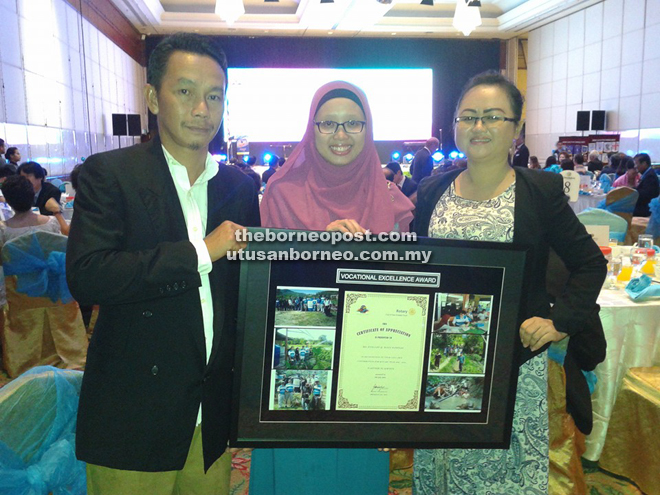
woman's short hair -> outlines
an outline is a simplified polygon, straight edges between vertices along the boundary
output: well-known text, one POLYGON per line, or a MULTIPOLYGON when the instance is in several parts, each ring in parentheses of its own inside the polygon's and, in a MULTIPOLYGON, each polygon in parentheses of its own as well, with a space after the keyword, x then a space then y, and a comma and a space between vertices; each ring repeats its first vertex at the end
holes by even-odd
POLYGON ((513 113, 513 117, 517 123, 522 119, 522 113, 524 102, 523 96, 514 83, 497 71, 491 70, 479 74, 471 78, 463 88, 455 110, 455 116, 457 116, 459 107, 467 92, 478 86, 495 86, 501 88, 507 95, 510 101, 513 113))
POLYGON ((553 165, 555 165, 557 164, 557 160, 555 156, 553 155, 551 155, 546 159, 544 168, 547 168, 553 165))
POLYGON ((17 212, 24 212, 29 210, 32 208, 35 194, 34 189, 31 183, 26 177, 19 175, 14 175, 7 178, 1 187, 2 192, 7 202, 11 208, 17 212))

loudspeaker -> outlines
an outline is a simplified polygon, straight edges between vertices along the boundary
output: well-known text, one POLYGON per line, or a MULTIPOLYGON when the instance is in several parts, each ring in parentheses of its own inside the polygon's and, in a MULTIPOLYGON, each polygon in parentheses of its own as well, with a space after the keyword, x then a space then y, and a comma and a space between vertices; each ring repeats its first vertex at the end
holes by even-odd
POLYGON ((128 136, 140 136, 142 131, 141 124, 141 118, 139 114, 127 114, 128 124, 128 136))
POLYGON ((127 136, 127 121, 126 114, 112 114, 112 126, 113 136, 127 136))
POLYGON ((605 130, 605 124, 606 112, 602 110, 592 111, 591 118, 591 130, 605 130))
POLYGON ((576 131, 588 131, 590 122, 590 111, 577 111, 577 116, 576 131))

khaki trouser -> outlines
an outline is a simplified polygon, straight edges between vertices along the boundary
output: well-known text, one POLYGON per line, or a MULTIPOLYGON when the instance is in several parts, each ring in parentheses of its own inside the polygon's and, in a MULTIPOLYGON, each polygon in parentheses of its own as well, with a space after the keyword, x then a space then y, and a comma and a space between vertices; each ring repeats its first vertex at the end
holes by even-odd
POLYGON ((115 469, 89 464, 87 466, 87 495, 225 495, 229 493, 229 486, 231 462, 231 454, 227 451, 212 465, 208 472, 204 474, 204 467, 202 449, 201 424, 195 430, 190 449, 183 469, 178 471, 150 472, 131 471, 115 469))

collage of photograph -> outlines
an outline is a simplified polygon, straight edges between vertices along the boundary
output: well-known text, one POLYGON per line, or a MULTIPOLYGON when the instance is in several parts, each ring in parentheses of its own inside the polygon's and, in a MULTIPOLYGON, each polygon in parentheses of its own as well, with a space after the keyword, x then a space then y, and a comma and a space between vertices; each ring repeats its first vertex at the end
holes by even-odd
POLYGON ((436 293, 433 326, 431 332, 431 345, 428 364, 428 375, 425 393, 425 411, 451 412, 480 412, 483 396, 483 385, 486 366, 492 304, 492 295, 436 293))
POLYGON ((338 299, 339 294, 337 289, 302 287, 277 287, 275 305, 275 324, 274 331, 269 410, 329 410, 335 343, 338 299))

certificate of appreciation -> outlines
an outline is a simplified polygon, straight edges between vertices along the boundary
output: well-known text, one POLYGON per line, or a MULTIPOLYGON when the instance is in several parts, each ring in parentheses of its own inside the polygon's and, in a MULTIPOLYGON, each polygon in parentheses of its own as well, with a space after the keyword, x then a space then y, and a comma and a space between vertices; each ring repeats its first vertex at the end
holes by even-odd
POLYGON ((413 294, 346 291, 345 296, 341 341, 341 353, 338 372, 337 410, 392 411, 418 411, 422 382, 424 351, 426 336, 429 296, 422 294, 413 294))

